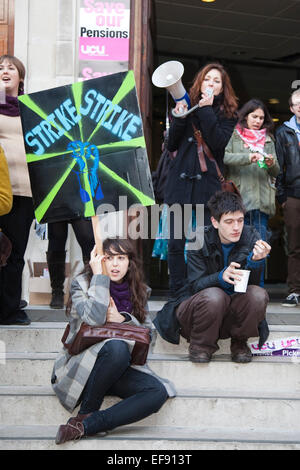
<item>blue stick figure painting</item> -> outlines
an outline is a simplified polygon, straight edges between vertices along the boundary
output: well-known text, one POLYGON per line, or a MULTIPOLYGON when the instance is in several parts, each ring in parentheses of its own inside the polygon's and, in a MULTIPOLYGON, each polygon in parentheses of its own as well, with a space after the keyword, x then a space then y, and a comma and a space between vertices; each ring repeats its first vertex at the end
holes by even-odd
POLYGON ((102 199, 104 197, 99 179, 98 180, 97 170, 99 166, 99 152, 96 146, 87 142, 84 143, 78 140, 69 143, 66 150, 72 150, 72 156, 76 161, 77 168, 72 170, 77 176, 79 187, 79 191, 82 202, 85 203, 91 199, 88 191, 84 188, 88 180, 90 190, 92 197, 98 200, 102 199))

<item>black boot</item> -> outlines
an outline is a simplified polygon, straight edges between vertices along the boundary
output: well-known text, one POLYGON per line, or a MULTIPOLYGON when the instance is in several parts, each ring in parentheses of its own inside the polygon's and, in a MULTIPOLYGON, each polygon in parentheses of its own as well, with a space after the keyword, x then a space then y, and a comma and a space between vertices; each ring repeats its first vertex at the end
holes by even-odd
POLYGON ((64 309, 64 290, 63 290, 65 278, 65 265, 66 251, 54 251, 46 253, 52 291, 52 296, 50 304, 50 307, 56 309, 64 309))

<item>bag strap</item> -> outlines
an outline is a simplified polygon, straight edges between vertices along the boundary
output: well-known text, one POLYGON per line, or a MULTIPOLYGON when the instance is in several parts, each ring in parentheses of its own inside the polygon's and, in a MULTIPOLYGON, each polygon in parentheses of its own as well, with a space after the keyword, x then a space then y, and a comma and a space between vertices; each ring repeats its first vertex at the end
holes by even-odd
POLYGON ((66 344, 66 340, 69 334, 70 330, 70 324, 68 323, 66 327, 63 335, 61 339, 61 341, 64 347, 65 347, 67 348, 68 350, 71 345, 70 344, 66 344))
POLYGON ((219 167, 211 151, 205 142, 203 138, 200 130, 196 129, 196 128, 193 123, 194 131, 194 135, 197 141, 198 151, 199 160, 201 169, 202 172, 206 172, 207 168, 203 151, 204 150, 209 160, 214 162, 216 167, 217 174, 220 182, 222 183, 226 180, 221 172, 219 167), (200 145, 202 150, 201 161, 202 159, 204 160, 206 169, 204 170, 203 171, 200 159, 199 151, 200 145))
POLYGON ((197 149, 200 166, 202 173, 204 173, 208 171, 203 150, 203 143, 204 143, 200 130, 197 130, 193 123, 194 132, 194 136, 196 140, 197 144, 197 149))

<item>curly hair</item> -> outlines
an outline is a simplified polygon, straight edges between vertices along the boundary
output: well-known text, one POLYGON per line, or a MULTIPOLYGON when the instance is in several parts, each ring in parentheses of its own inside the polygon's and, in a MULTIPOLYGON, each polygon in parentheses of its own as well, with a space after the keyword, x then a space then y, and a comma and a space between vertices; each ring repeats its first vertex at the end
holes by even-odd
POLYGON ((191 105, 193 106, 197 104, 201 98, 201 87, 205 77, 210 70, 216 69, 220 72, 222 80, 223 96, 223 103, 221 107, 226 117, 231 118, 235 116, 237 111, 238 105, 238 99, 233 89, 229 76, 227 72, 221 64, 217 63, 210 63, 203 67, 197 74, 190 89, 189 93, 191 101, 191 105))

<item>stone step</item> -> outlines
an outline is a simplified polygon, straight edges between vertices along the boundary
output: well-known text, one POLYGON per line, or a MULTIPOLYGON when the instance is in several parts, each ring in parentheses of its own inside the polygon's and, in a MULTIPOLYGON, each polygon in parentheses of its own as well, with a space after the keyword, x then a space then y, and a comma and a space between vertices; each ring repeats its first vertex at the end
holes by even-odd
MULTIPOLYGON (((267 307, 267 319, 270 324, 279 324, 287 325, 289 324, 300 325, 300 307, 282 307, 280 303, 276 302, 270 302, 267 307)), ((65 310, 57 310, 51 309, 47 306, 29 305, 25 310, 33 322, 66 322, 67 318, 65 314, 65 310)), ((161 309, 166 302, 166 300, 150 300, 148 304, 151 316, 154 317, 157 311, 161 309)))
MULTIPOLYGON (((292 422, 292 427, 295 432, 300 432, 300 422, 295 417, 300 415, 300 394, 278 394, 268 395, 263 392, 260 396, 259 392, 250 394, 246 392, 242 393, 227 392, 218 395, 216 391, 210 392, 195 392, 187 390, 179 391, 177 397, 168 400, 159 412, 137 423, 142 426, 190 426, 195 427, 200 424, 208 429, 216 427, 221 423, 228 424, 233 427, 254 428, 266 427, 272 429, 289 429, 292 422)), ((2 425, 15 425, 26 423, 26 425, 58 425, 66 422, 70 415, 59 403, 51 388, 25 387, 0 387, 1 408, 0 415, 0 421, 2 425)), ((117 397, 106 397, 103 404, 102 409, 106 409, 120 401, 117 397)))
MULTIPOLYGON (((192 364, 185 355, 169 355, 149 354, 149 364, 152 370, 161 377, 165 377, 172 381, 178 389, 201 390, 201 391, 214 389, 224 391, 233 390, 243 392, 261 390, 271 393, 275 391, 279 393, 289 391, 299 393, 300 389, 299 358, 273 357, 254 357, 252 362, 248 364, 238 364, 231 362, 230 357, 226 355, 218 355, 208 364, 192 364)), ((49 384, 54 361, 57 356, 57 353, 7 353, 5 362, 0 367, 1 385, 36 386, 44 386, 49 384)))
MULTIPOLYGON (((155 465, 159 464, 157 454, 167 455, 169 453, 161 449, 175 450, 183 450, 182 454, 188 456, 188 451, 199 450, 300 450, 300 433, 290 429, 286 430, 271 430, 267 428, 253 429, 227 426, 207 429, 203 426, 190 427, 156 426, 126 426, 110 432, 104 437, 91 437, 66 443, 60 446, 55 445, 55 437, 57 430, 57 426, 4 426, 0 425, 0 450, 96 450, 109 451, 107 458, 116 458, 119 451, 136 450, 138 455, 144 450, 152 451, 149 455, 141 456, 140 469, 148 464, 155 465)), ((200 457, 196 455, 188 460, 187 456, 182 463, 186 465, 194 463, 200 457)), ((111 463, 106 459, 107 464, 111 463)), ((172 460, 172 464, 177 463, 172 460)))
MULTIPOLYGON (((155 343, 153 350, 153 353, 162 354, 188 354, 188 348, 189 344, 182 336, 180 339, 180 344, 178 345, 172 344, 166 341, 158 334, 157 335, 155 343)), ((270 332, 268 340, 270 344, 275 340, 293 337, 300 337, 300 326, 294 325, 269 325, 270 332)), ((219 350, 215 352, 214 356, 226 355, 230 355, 230 346, 231 342, 230 338, 225 340, 219 340, 218 342, 219 350)), ((248 343, 258 343, 258 338, 249 338, 248 343)))
MULTIPOLYGON (((3 343, 2 345, 6 353, 15 352, 57 352, 61 350, 62 346, 61 340, 66 324, 61 322, 34 322, 30 325, 25 327, 15 326, 0 326, 0 339, 3 343)), ((184 338, 181 338, 179 345, 174 345, 163 340, 158 333, 153 352, 160 354, 176 354, 180 353, 184 354, 188 354, 188 344, 184 338)), ((270 331, 269 342, 276 339, 287 338, 293 336, 300 336, 300 326, 294 325, 269 325, 270 331)), ((217 355, 230 353, 230 340, 220 340, 218 344, 220 348, 216 353, 217 355)), ((250 338, 248 342, 257 342, 257 338, 250 338)))

